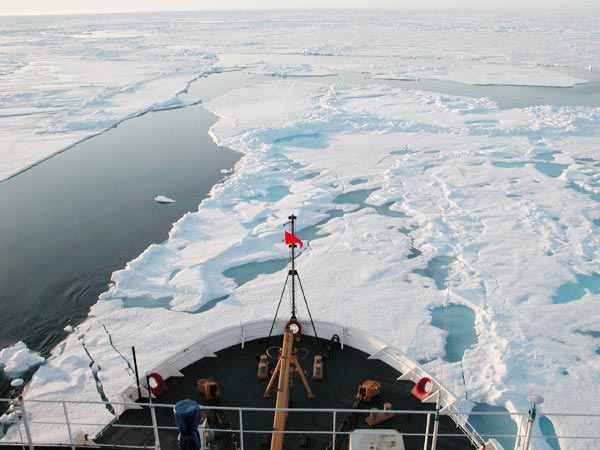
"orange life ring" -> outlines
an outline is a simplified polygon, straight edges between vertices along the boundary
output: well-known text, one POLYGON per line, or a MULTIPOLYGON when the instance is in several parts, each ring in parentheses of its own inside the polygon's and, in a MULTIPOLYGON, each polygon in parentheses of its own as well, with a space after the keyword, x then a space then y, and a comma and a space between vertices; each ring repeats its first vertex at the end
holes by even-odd
POLYGON ((417 381, 411 392, 415 397, 422 401, 430 395, 433 388, 433 383, 430 377, 423 377, 417 381))
POLYGON ((163 378, 157 373, 152 373, 148 375, 148 386, 152 394, 157 397, 168 389, 167 385, 163 378))

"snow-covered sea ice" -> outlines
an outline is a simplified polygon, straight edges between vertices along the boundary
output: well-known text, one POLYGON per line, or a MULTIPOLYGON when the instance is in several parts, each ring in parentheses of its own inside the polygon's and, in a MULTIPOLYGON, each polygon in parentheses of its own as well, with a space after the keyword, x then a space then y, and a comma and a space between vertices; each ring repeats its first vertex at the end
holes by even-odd
MULTIPOLYGON (((55 149, 116 123, 125 116, 150 108, 152 95, 164 102, 201 72, 219 71, 219 53, 246 48, 348 56, 345 67, 322 67, 261 61, 235 68, 266 76, 204 103, 221 120, 210 129, 215 142, 244 154, 233 171, 195 211, 175 222, 166 242, 152 246, 112 276, 114 284, 92 308, 89 317, 38 370, 25 392, 30 399, 43 398, 121 401, 120 393, 133 382, 128 362, 117 349, 135 345, 142 370, 224 325, 270 316, 282 279, 286 249, 281 243, 281 226, 291 212, 299 216, 299 236, 308 241, 297 262, 315 316, 365 329, 421 361, 462 399, 464 408, 503 408, 514 413, 527 411, 526 394, 534 391, 546 397, 543 411, 599 411, 589 389, 600 384, 598 361, 598 226, 600 218, 598 176, 600 107, 534 107, 504 110, 488 99, 457 96, 364 83, 359 85, 336 82, 335 70, 355 70, 373 78, 426 77, 475 83, 549 84, 566 87, 586 81, 556 68, 594 59, 595 37, 579 33, 577 39, 560 31, 560 20, 541 14, 539 20, 524 20, 524 30, 544 28, 546 35, 530 34, 524 47, 520 28, 502 35, 504 55, 497 52, 498 23, 513 24, 511 17, 459 17, 453 22, 435 14, 424 22, 408 12, 404 29, 374 13, 365 15, 360 42, 336 26, 315 30, 310 20, 300 21, 280 35, 268 27, 263 42, 253 38, 253 31, 226 21, 240 39, 208 45, 202 40, 149 51, 144 43, 156 41, 155 30, 145 27, 125 39, 140 54, 147 51, 154 62, 168 54, 168 71, 158 74, 152 62, 140 69, 138 84, 126 87, 113 79, 108 98, 100 97, 82 109, 64 104, 59 115, 36 103, 42 98, 54 105, 63 93, 32 95, 31 113, 43 109, 45 127, 40 134, 16 107, 18 94, 29 82, 23 71, 51 78, 51 86, 68 74, 77 77, 76 103, 89 96, 89 73, 66 69, 72 62, 61 61, 58 69, 25 64, 12 67, 7 105, 21 119, 0 118, 10 125, 0 140, 8 148, 19 133, 31 140, 56 143, 55 149), (432 324, 432 312, 448 303, 469 309, 470 345, 446 349, 447 332, 432 324), (377 54, 384 37, 389 51, 410 59, 410 63, 353 61, 351 56, 377 54), (569 50, 569 38, 588 42, 575 57, 569 50), (435 34, 440 21, 452 28, 452 34, 435 34), (539 51, 554 42, 556 52, 539 51), (447 349, 454 355, 443 362, 447 349), (73 121, 81 113, 86 122, 73 121)), ((588 418, 552 417, 550 425, 558 435, 584 435, 596 425, 588 418)), ((41 158, 40 154, 21 155, 20 146, 7 160, 4 178, 41 158)), ((106 407, 74 406, 70 414, 107 422, 113 417, 106 407)), ((48 427, 36 431, 52 442, 64 439, 65 431, 48 427)), ((589 449, 587 441, 561 443, 561 449, 589 449)), ((32 414, 44 419, 52 412, 32 407, 32 414)), ((78 49, 82 38, 70 32, 69 42, 78 49)), ((589 31, 593 19, 581 17, 581 28, 589 31)), ((539 439, 534 448, 547 450, 549 444, 539 439)), ((249 29, 266 18, 251 17, 249 29)))

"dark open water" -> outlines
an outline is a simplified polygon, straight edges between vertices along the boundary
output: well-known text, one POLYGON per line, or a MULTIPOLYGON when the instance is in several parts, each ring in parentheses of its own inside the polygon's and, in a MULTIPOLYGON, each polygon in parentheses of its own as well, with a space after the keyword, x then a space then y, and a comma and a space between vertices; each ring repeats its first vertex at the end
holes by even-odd
MULTIPOLYGON (((22 339, 32 349, 46 355, 67 334, 61 329, 68 324, 79 324, 87 315, 89 308, 107 288, 111 274, 146 249, 150 244, 165 241, 172 224, 188 211, 195 210, 214 184, 224 177, 219 170, 233 167, 240 154, 216 146, 206 132, 217 119, 200 105, 181 109, 150 113, 125 122, 103 134, 82 143, 5 182, 0 183, 0 296, 0 349, 22 339), (152 200, 157 195, 166 195, 177 200, 175 204, 159 205, 152 200)), ((7 380, 0 375, 0 398, 6 393, 7 380)))

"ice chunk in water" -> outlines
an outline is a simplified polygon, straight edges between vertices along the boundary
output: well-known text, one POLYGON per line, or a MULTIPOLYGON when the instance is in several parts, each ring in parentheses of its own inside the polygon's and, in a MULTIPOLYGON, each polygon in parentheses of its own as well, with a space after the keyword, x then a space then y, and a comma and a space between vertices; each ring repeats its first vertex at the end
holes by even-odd
POLYGON ((29 349, 24 342, 20 341, 12 346, 4 349, 0 353, 0 365, 8 376, 18 376, 39 365, 44 363, 45 359, 29 349))
POLYGON ((161 195, 154 197, 154 201, 157 203, 166 204, 171 203, 175 203, 175 200, 165 196, 161 195))

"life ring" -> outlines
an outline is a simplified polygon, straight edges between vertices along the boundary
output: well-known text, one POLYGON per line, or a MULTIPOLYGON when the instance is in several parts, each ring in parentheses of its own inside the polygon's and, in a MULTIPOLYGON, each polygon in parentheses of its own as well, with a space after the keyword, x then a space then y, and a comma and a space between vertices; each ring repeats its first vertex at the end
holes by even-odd
POLYGON ((430 395, 433 389, 433 381, 428 377, 421 377, 418 381, 413 388, 411 392, 415 397, 422 401, 430 395))
POLYGON ((168 389, 167 385, 163 378, 157 373, 152 373, 148 375, 148 386, 152 394, 157 397, 168 389))
POLYGON ((295 317, 294 318, 293 316, 287 324, 285 328, 291 331, 294 336, 295 339, 298 340, 302 337, 302 327, 295 317))

